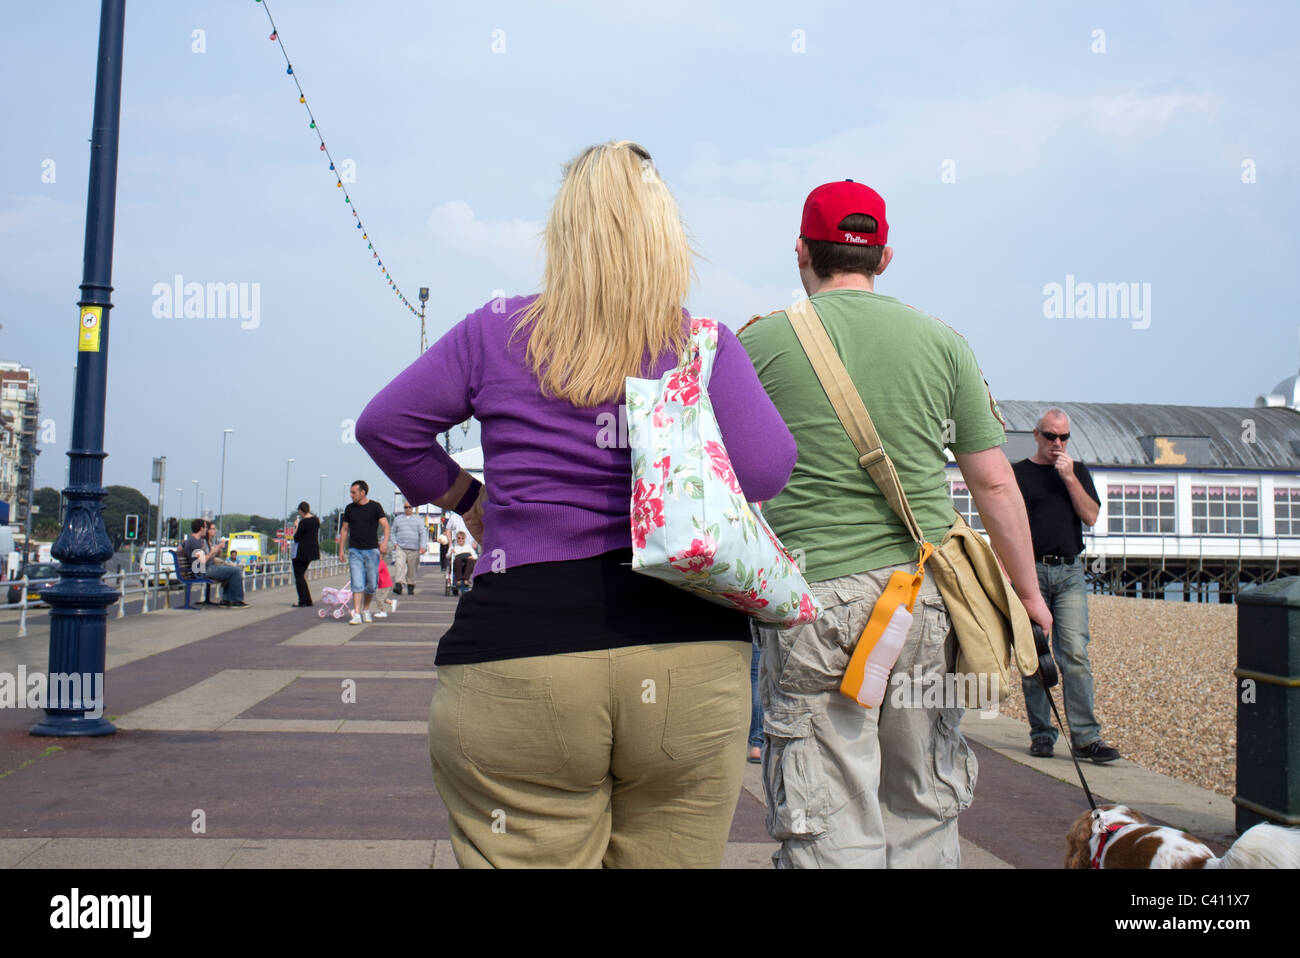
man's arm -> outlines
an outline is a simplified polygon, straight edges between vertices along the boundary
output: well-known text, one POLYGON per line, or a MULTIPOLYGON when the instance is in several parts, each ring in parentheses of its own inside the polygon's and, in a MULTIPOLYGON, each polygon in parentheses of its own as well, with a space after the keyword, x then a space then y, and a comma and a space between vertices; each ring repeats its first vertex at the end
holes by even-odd
POLYGON ((1099 502, 1093 499, 1075 474, 1073 460, 1062 451, 1055 460, 1054 465, 1069 494, 1073 508, 1083 524, 1090 527, 1094 525, 1099 515, 1099 502))
POLYGON ((1000 446, 973 453, 953 453, 995 550, 1031 620, 1050 633, 1053 619, 1040 593, 1029 525, 1023 497, 1010 464, 1000 446))
POLYGON ((338 549, 338 556, 341 561, 346 559, 346 555, 345 551, 349 525, 346 521, 342 521, 340 525, 340 535, 338 549))
POLYGON ((382 531, 382 538, 380 544, 380 548, 381 554, 387 554, 389 546, 389 537, 390 527, 388 519, 382 516, 379 520, 379 525, 382 531))

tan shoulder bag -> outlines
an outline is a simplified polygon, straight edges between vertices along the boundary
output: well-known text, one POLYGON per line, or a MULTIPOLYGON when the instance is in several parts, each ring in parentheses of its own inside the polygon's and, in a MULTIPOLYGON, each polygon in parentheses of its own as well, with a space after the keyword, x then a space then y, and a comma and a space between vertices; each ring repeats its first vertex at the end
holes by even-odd
MULTIPOLYGON (((1031 676, 1038 670, 1038 659, 1030 619, 987 541, 954 510, 955 520, 927 565, 937 584, 958 637, 957 686, 967 707, 985 708, 1005 699, 1011 688, 1013 660, 1020 675, 1031 676)), ((910 507, 893 463, 884 448, 864 405, 811 302, 805 298, 787 309, 791 324, 845 430, 859 452, 859 465, 867 471, 918 545, 925 545, 924 535, 910 507)))

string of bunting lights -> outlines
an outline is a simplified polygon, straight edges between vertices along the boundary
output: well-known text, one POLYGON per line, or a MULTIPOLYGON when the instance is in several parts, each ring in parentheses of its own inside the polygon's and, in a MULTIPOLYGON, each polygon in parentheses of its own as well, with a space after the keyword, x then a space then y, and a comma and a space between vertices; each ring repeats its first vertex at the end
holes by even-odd
POLYGON ((309 127, 318 137, 320 151, 325 153, 329 163, 329 169, 336 178, 336 188, 343 190, 343 197, 355 220, 355 229, 361 232, 361 236, 391 290, 404 306, 414 315, 419 315, 417 310, 402 292, 376 251, 354 203, 341 178, 341 171, 337 170, 334 158, 330 152, 291 61, 267 3, 263 0, 255 0, 262 5, 272 29, 269 39, 277 43, 286 63, 286 73, 292 78, 299 93, 299 103, 305 107, 309 121, 309 127))

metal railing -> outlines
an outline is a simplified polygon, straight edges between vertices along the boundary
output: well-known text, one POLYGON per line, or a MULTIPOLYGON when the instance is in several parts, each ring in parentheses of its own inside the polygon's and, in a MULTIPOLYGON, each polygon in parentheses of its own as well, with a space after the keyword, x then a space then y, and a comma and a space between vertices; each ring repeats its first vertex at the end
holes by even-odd
MULTIPOLYGON (((118 592, 116 619, 126 616, 125 604, 129 597, 139 595, 144 602, 139 614, 171 608, 171 593, 184 588, 185 582, 176 576, 175 571, 164 567, 159 573, 152 569, 123 571, 119 564, 118 571, 106 574, 101 581, 116 588, 118 592), (163 600, 150 610, 150 594, 160 594, 163 600)), ((283 560, 244 568, 245 591, 259 591, 292 584, 294 580, 291 560, 283 560)), ((0 582, 0 588, 5 589, 5 601, 0 604, 0 611, 19 610, 19 638, 27 636, 27 613, 29 608, 49 608, 42 600, 28 600, 30 585, 28 577, 24 575, 21 579, 0 582), (8 602, 8 589, 19 584, 20 594, 17 602, 8 602)), ((307 580, 321 579, 348 569, 347 563, 339 561, 335 555, 327 559, 316 560, 307 568, 307 580)))

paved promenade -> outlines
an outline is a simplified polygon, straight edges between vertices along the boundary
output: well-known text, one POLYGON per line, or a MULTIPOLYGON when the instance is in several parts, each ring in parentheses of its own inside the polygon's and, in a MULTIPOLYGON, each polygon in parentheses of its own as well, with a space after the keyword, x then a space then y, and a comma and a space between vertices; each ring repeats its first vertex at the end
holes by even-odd
MULTIPOLYGON (((292 605, 292 587, 249 593, 250 609, 173 610, 109 619, 106 713, 120 731, 99 739, 37 739, 26 731, 44 713, 0 708, 0 868, 454 867, 446 813, 432 783, 425 732, 437 641, 452 619, 456 599, 444 597, 440 573, 426 567, 415 597, 400 596, 397 614, 361 628, 292 605), (343 701, 352 682, 356 701, 343 701)), ((979 756, 980 774, 974 804, 961 818, 964 868, 1059 868, 1068 824, 1087 806, 1069 758, 1031 759, 1026 726, 1007 718, 982 719, 969 712, 962 728, 979 756)), ((1221 796, 1121 762, 1084 768, 1095 794, 1134 805, 1152 818, 1187 829, 1221 850, 1233 834, 1233 804, 1221 796)), ((724 865, 730 868, 771 867, 759 767, 748 764, 724 865)), ((0 613, 0 672, 46 670, 49 625, 44 615, 32 616, 28 636, 19 640, 16 615, 0 613)), ((312 592, 343 582, 337 577, 312 581, 312 592)))

